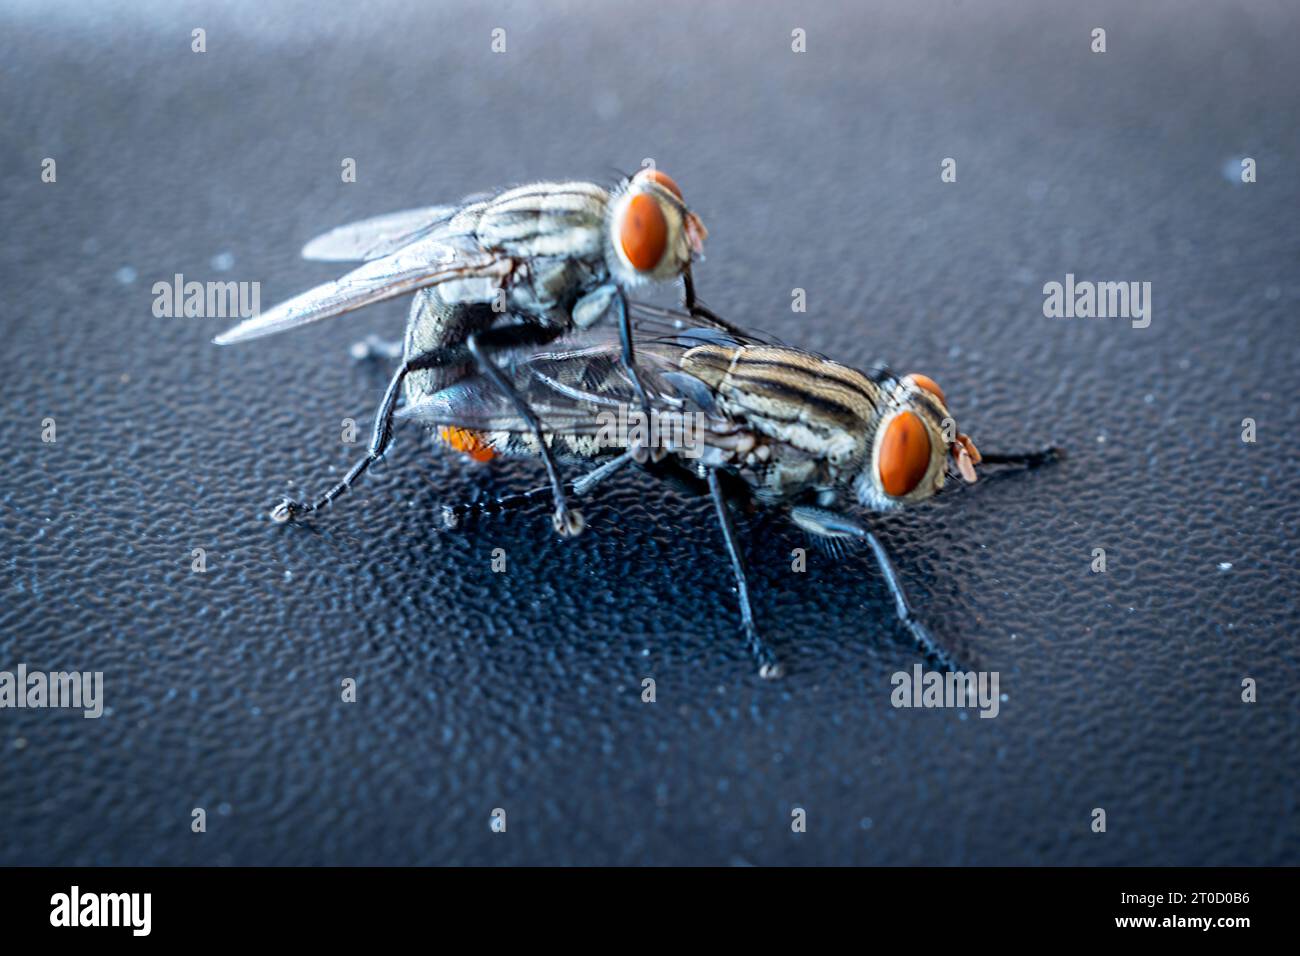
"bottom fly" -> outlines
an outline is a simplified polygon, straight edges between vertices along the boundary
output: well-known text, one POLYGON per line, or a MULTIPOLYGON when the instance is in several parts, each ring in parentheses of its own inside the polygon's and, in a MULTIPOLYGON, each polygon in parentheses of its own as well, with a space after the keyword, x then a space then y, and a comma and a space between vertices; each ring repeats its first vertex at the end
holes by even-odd
MULTIPOLYGON (((939 492, 949 478, 974 483, 979 464, 1037 465, 1060 458, 1059 448, 1023 454, 982 455, 949 414, 946 395, 931 378, 918 374, 899 376, 884 368, 863 371, 697 316, 637 305, 635 337, 641 383, 648 394, 650 422, 638 419, 646 409, 619 359, 619 342, 597 332, 578 333, 516 360, 510 366, 511 383, 539 417, 546 446, 559 460, 596 462, 596 467, 570 485, 579 497, 628 464, 639 463, 654 474, 711 498, 735 579, 744 634, 763 678, 779 677, 784 670, 754 623, 744 563, 728 505, 744 499, 785 512, 794 524, 833 549, 853 540, 867 544, 893 597, 897 617, 918 644, 944 668, 955 668, 952 659, 915 615, 892 562, 878 536, 843 506, 884 513, 919 503, 939 492)), ((470 377, 402 411, 401 415, 440 429, 445 442, 476 457, 540 455, 537 435, 489 382, 470 377)), ((494 513, 528 504, 550 492, 545 489, 444 509, 448 525, 472 513, 494 513)))

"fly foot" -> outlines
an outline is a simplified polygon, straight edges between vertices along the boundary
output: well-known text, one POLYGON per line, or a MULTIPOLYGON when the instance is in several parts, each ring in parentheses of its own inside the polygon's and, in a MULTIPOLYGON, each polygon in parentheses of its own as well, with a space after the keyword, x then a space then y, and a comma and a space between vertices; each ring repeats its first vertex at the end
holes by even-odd
POLYGON ((785 673, 784 666, 775 661, 770 661, 762 664, 759 669, 759 677, 765 680, 776 680, 784 677, 785 673))
POLYGON ((270 511, 270 516, 273 521, 281 524, 289 522, 293 518, 307 509, 299 503, 286 497, 270 511))
POLYGON ((569 538, 578 536, 585 528, 585 519, 581 511, 561 505, 553 515, 553 523, 556 531, 562 537, 569 538))
POLYGON ((777 680, 784 676, 786 670, 779 662, 775 652, 772 648, 758 633, 751 621, 747 621, 743 627, 750 651, 759 665, 758 672, 761 679, 768 680, 777 680))

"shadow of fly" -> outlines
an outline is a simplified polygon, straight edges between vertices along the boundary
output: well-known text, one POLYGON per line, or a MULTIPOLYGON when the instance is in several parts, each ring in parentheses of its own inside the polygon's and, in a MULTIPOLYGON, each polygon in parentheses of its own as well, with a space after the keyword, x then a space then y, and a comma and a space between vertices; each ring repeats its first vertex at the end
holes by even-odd
MULTIPOLYGON (((845 508, 887 513, 923 502, 938 493, 949 479, 974 484, 978 465, 1001 464, 1032 466, 1054 460, 1061 452, 1053 447, 1030 453, 982 455, 968 436, 958 430, 939 386, 926 375, 897 375, 885 367, 861 371, 708 317, 638 305, 633 308, 637 379, 630 375, 617 338, 598 329, 576 332, 529 354, 517 353, 500 371, 538 419, 536 428, 488 375, 471 375, 407 405, 397 415, 437 429, 442 441, 483 461, 498 456, 553 456, 561 462, 595 465, 566 489, 578 498, 633 462, 682 489, 710 496, 736 582, 743 632, 763 678, 779 677, 784 670, 754 623, 743 560, 729 510, 742 502, 780 510, 824 548, 837 552, 854 541, 868 546, 891 593, 899 622, 936 663, 953 670, 955 663, 915 614, 888 554, 877 535, 845 508)), ((452 528, 470 514, 498 512, 527 504, 550 492, 544 489, 444 509, 444 522, 452 528)))

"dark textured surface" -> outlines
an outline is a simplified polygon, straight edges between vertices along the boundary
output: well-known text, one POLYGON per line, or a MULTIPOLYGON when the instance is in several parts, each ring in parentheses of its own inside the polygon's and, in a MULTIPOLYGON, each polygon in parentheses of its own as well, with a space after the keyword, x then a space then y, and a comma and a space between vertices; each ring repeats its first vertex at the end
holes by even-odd
POLYGON ((0 13, 3 135, 3 591, 0 667, 104 670, 109 712, 98 721, 59 711, 0 711, 0 863, 1296 863, 1298 414, 1300 205, 1295 4, 1069 4, 841 4, 796 13, 769 6, 569 4, 542 16, 521 5, 145 4, 96 9, 18 2, 0 13), (264 307, 333 274, 296 256, 306 238, 344 221, 529 178, 606 175, 651 155, 680 181, 712 232, 699 284, 723 314, 859 365, 879 357, 932 374, 984 450, 1062 442, 1073 454, 1061 467, 995 480, 878 524, 930 626, 967 662, 1002 673, 1001 716, 892 709, 889 675, 916 662, 866 553, 789 572, 798 536, 772 520, 743 521, 759 620, 793 671, 778 687, 757 682, 738 637, 729 577, 708 508, 628 474, 586 507, 591 532, 568 544, 550 535, 544 508, 447 535, 430 524, 437 503, 539 482, 528 463, 494 470, 431 455, 413 431, 360 493, 311 527, 272 527, 265 508, 292 485, 317 489, 356 454, 337 441, 341 418, 369 419, 385 370, 348 360, 347 346, 368 333, 399 334, 405 302, 234 350, 207 344, 223 320, 154 318, 151 285, 167 278, 261 280, 264 307), (1041 285, 1065 276, 1153 282, 1153 324, 1043 318, 1041 285), (1224 164, 1256 157, 1259 183, 1231 183, 1224 164), (1108 28, 1109 53, 1088 52, 1091 27, 1108 28), (489 54, 489 30, 507 28, 508 54, 489 54), (1240 703, 1242 677, 1259 681, 1259 704, 1240 703), (808 54, 789 53, 791 28, 808 30, 808 54), (339 183, 342 157, 358 159, 359 182, 339 183), (340 704, 339 681, 358 679, 359 702, 340 704), (1107 548, 1109 573, 1089 573, 1092 548, 1107 548), (190 833, 191 808, 208 808, 208 833, 190 833), (1089 833, 1091 808, 1107 808, 1108 833, 1089 833), (58 159, 58 184, 38 181, 44 156, 58 159), (192 27, 208 29, 208 53, 189 52, 192 27), (958 159, 958 183, 939 183, 942 158, 958 159), (492 808, 507 808, 507 834, 488 832, 492 808), (809 312, 791 314, 791 288, 807 289, 809 312), (808 810, 808 833, 789 832, 794 806, 808 810), (658 703, 640 703, 642 677, 657 680, 658 703), (1245 416, 1258 420, 1258 444, 1239 440, 1245 416), (40 442, 44 417, 57 419, 58 443, 40 442), (489 571, 496 547, 508 553, 508 574, 489 571), (210 570, 189 570, 200 546, 210 570))

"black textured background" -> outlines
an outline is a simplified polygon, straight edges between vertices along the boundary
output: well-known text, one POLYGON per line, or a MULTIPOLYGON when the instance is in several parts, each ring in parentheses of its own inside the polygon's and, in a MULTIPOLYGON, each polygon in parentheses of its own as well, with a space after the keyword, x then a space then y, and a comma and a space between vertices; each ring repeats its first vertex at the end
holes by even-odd
POLYGON ((1297 5, 1287 2, 753 4, 127 3, 109 6, 8 0, 0 6, 3 321, 0 667, 104 670, 109 711, 98 722, 60 711, 0 711, 0 863, 866 863, 1272 864, 1297 862, 1297 368, 1300 351, 1297 5), (1001 672, 1001 716, 892 709, 889 676, 919 659, 897 627, 868 554, 788 570, 799 536, 772 520, 744 521, 758 619, 793 671, 778 687, 758 682, 738 637, 730 577, 708 507, 626 474, 586 507, 590 532, 567 544, 550 535, 545 507, 447 535, 432 524, 438 503, 539 483, 532 463, 489 469, 431 454, 413 430, 355 496, 311 527, 272 527, 265 510, 286 490, 321 487, 358 453, 338 441, 342 418, 369 421, 387 370, 348 359, 348 346, 368 333, 399 334, 405 301, 237 349, 208 344, 225 321, 153 317, 151 284, 171 278, 261 281, 264 308, 335 273, 296 257, 304 240, 343 221, 533 178, 606 177, 649 156, 673 174, 712 231, 699 279, 703 297, 725 315, 856 364, 879 358, 932 374, 984 451, 1061 442, 1073 455, 1063 466, 986 482, 879 525, 931 627, 968 663, 1001 672), (1153 283, 1153 324, 1043 318, 1041 286, 1066 275, 1153 283), (1257 184, 1231 181, 1240 156, 1258 160, 1257 184), (1090 574, 1092 548, 1107 548, 1110 572, 1090 574), (357 678, 360 702, 341 704, 339 682, 357 678), (1092 27, 1108 29, 1108 53, 1089 52, 1092 27), (489 53, 491 28, 507 29, 508 53, 489 53), (190 833, 191 808, 208 809, 208 833, 190 833), (1259 703, 1239 702, 1244 676, 1259 681, 1259 703), (488 832, 492 808, 508 810, 507 834, 488 832), (958 183, 939 182, 942 158, 958 159, 958 183), (1091 808, 1107 809, 1108 833, 1089 832, 1091 808), (341 158, 357 159, 359 182, 340 183, 341 158), (808 833, 790 833, 791 808, 807 809, 808 833), (808 313, 791 313, 791 288, 807 289, 808 313), (39 182, 45 156, 58 160, 57 184, 39 182), (642 677, 657 680, 658 703, 640 702, 642 677), (189 51, 194 26, 207 29, 207 54, 189 51), (807 30, 807 54, 790 53, 792 28, 807 30), (1240 441, 1245 416, 1258 420, 1258 444, 1240 441), (57 444, 39 440, 44 417, 57 419, 57 444), (508 553, 508 574, 489 571, 496 547, 508 553), (191 549, 202 547, 210 570, 191 573, 191 549))

